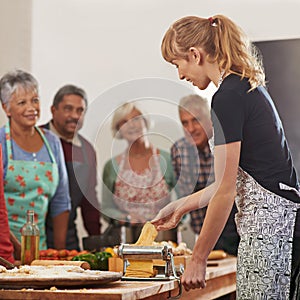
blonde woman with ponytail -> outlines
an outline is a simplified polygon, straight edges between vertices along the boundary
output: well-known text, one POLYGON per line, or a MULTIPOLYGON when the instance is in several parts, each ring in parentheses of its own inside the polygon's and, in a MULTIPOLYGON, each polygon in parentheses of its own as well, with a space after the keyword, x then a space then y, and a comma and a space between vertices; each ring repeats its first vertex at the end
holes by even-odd
POLYGON ((212 99, 211 110, 214 132, 211 144, 214 149, 215 173, 215 182, 196 193, 173 202, 161 210, 152 222, 158 230, 167 230, 177 225, 183 215, 195 209, 208 206, 203 226, 193 250, 192 258, 182 277, 182 282, 186 290, 197 288, 205 288, 205 278, 207 257, 221 234, 235 200, 238 210, 236 217, 236 225, 241 238, 238 251, 237 286, 237 299, 300 299, 299 291, 300 247, 300 196, 298 179, 281 121, 273 102, 265 87, 265 76, 261 60, 255 48, 236 24, 224 15, 217 15, 209 18, 190 16, 177 20, 165 33, 161 48, 164 59, 177 67, 179 79, 188 81, 202 90, 206 89, 211 81, 218 88, 212 99))

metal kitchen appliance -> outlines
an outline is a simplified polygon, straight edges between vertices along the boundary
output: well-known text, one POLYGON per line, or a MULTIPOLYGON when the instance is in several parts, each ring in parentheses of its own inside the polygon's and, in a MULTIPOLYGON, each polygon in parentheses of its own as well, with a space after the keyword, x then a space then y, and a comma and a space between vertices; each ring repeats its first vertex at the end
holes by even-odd
POLYGON ((164 266, 155 266, 157 273, 154 277, 147 278, 133 277, 127 277, 123 276, 122 280, 153 281, 154 280, 178 280, 179 286, 179 291, 178 295, 174 297, 170 297, 169 299, 178 299, 181 294, 181 289, 180 275, 183 274, 183 267, 182 265, 178 268, 175 267, 174 260, 172 252, 172 248, 168 245, 158 246, 140 246, 125 244, 121 244, 116 250, 119 257, 123 259, 123 265, 124 263, 123 272, 125 275, 127 266, 130 264, 130 259, 137 260, 161 260, 164 262, 164 266))

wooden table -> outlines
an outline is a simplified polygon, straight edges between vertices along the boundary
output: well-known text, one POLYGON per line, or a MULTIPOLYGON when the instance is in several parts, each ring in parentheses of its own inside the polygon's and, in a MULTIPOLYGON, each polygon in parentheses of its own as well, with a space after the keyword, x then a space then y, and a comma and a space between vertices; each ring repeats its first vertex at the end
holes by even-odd
MULTIPOLYGON (((175 279, 171 281, 124 281, 112 282, 99 287, 75 289, 57 289, 53 290, 47 289, 23 289, 19 290, 5 289, 0 289, 0 299, 13 300, 56 300, 60 299, 75 300, 128 300, 143 299, 148 300, 163 299, 167 299, 170 295, 174 296, 178 294, 178 283, 175 279)), ((207 286, 205 289, 189 291, 188 293, 184 291, 180 299, 212 299, 235 291, 236 261, 235 257, 222 260, 218 266, 209 266, 207 269, 207 286)))
POLYGON ((235 299, 236 283, 236 257, 231 257, 218 262, 219 261, 213 261, 220 264, 217 266, 210 266, 207 268, 206 279, 206 287, 203 289, 199 289, 191 290, 187 292, 183 289, 181 298, 179 299, 186 300, 203 300, 214 299, 226 295, 231 295, 230 299, 235 299))

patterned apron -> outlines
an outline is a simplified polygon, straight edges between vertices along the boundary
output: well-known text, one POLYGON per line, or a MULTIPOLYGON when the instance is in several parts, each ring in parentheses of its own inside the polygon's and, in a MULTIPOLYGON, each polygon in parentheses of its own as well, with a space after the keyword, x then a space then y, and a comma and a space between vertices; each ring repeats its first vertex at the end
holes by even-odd
POLYGON ((134 214, 139 215, 141 219, 145 221, 152 219, 157 214, 160 209, 170 202, 170 195, 167 183, 166 182, 161 171, 159 157, 156 153, 156 149, 153 149, 153 155, 151 161, 152 163, 150 169, 147 169, 140 173, 135 172, 130 169, 125 168, 125 162, 127 155, 123 154, 120 162, 118 175, 115 184, 115 188, 113 198, 116 205, 121 211, 134 214))
POLYGON ((20 241, 21 237, 20 231, 26 220, 26 214, 27 210, 35 210, 35 218, 40 231, 40 249, 46 249, 45 221, 48 209, 49 201, 54 194, 58 185, 59 176, 58 169, 54 156, 47 140, 41 130, 37 126, 35 128, 42 138, 50 156, 51 162, 28 161, 14 160, 12 153, 12 148, 9 122, 5 128, 6 137, 7 157, 8 162, 6 175, 4 185, 4 189, 9 221, 10 229, 20 241))
POLYGON ((122 243, 134 243, 138 238, 142 229, 142 224, 147 221, 152 219, 157 214, 160 209, 170 202, 170 194, 168 186, 163 176, 160 164, 160 155, 157 155, 157 149, 152 149, 152 157, 149 162, 151 167, 141 172, 135 172, 129 168, 124 167, 127 157, 123 152, 120 163, 118 173, 114 188, 113 200, 116 206, 123 212, 129 215, 138 215, 141 221, 141 224, 130 224, 130 229, 126 230, 125 226, 121 226, 120 238, 122 243))
MULTIPOLYGON (((241 238, 238 253, 237 284, 237 299, 258 300, 274 299, 275 300, 284 300, 289 299, 291 270, 292 252, 293 234, 297 211, 300 207, 300 203, 296 203, 275 194, 267 190, 260 185, 248 174, 239 167, 237 186, 237 195, 235 200, 239 211, 236 215, 237 228, 241 238)), ((298 193, 295 189, 280 184, 281 189, 293 190, 298 193)))

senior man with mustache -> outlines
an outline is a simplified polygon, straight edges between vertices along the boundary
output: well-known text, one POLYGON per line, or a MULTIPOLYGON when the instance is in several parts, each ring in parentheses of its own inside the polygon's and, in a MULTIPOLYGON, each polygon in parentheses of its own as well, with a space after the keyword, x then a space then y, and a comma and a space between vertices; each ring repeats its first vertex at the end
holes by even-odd
MULTIPOLYGON (((68 173, 70 192, 72 207, 70 214, 68 227, 66 247, 68 250, 75 249, 80 250, 79 243, 75 221, 77 216, 77 208, 80 207, 84 226, 89 235, 97 235, 101 234, 100 213, 99 202, 97 196, 96 188, 97 182, 97 173, 96 168, 97 164, 95 151, 92 145, 81 135, 77 132, 83 127, 84 118, 88 103, 86 94, 84 90, 74 85, 68 85, 63 86, 59 89, 54 97, 53 103, 51 107, 52 119, 49 123, 43 126, 50 129, 54 133, 60 137, 64 153, 68 173)), ((50 219, 47 219, 46 228, 47 226, 47 244, 50 249, 53 245, 53 240, 52 223, 50 219)))

